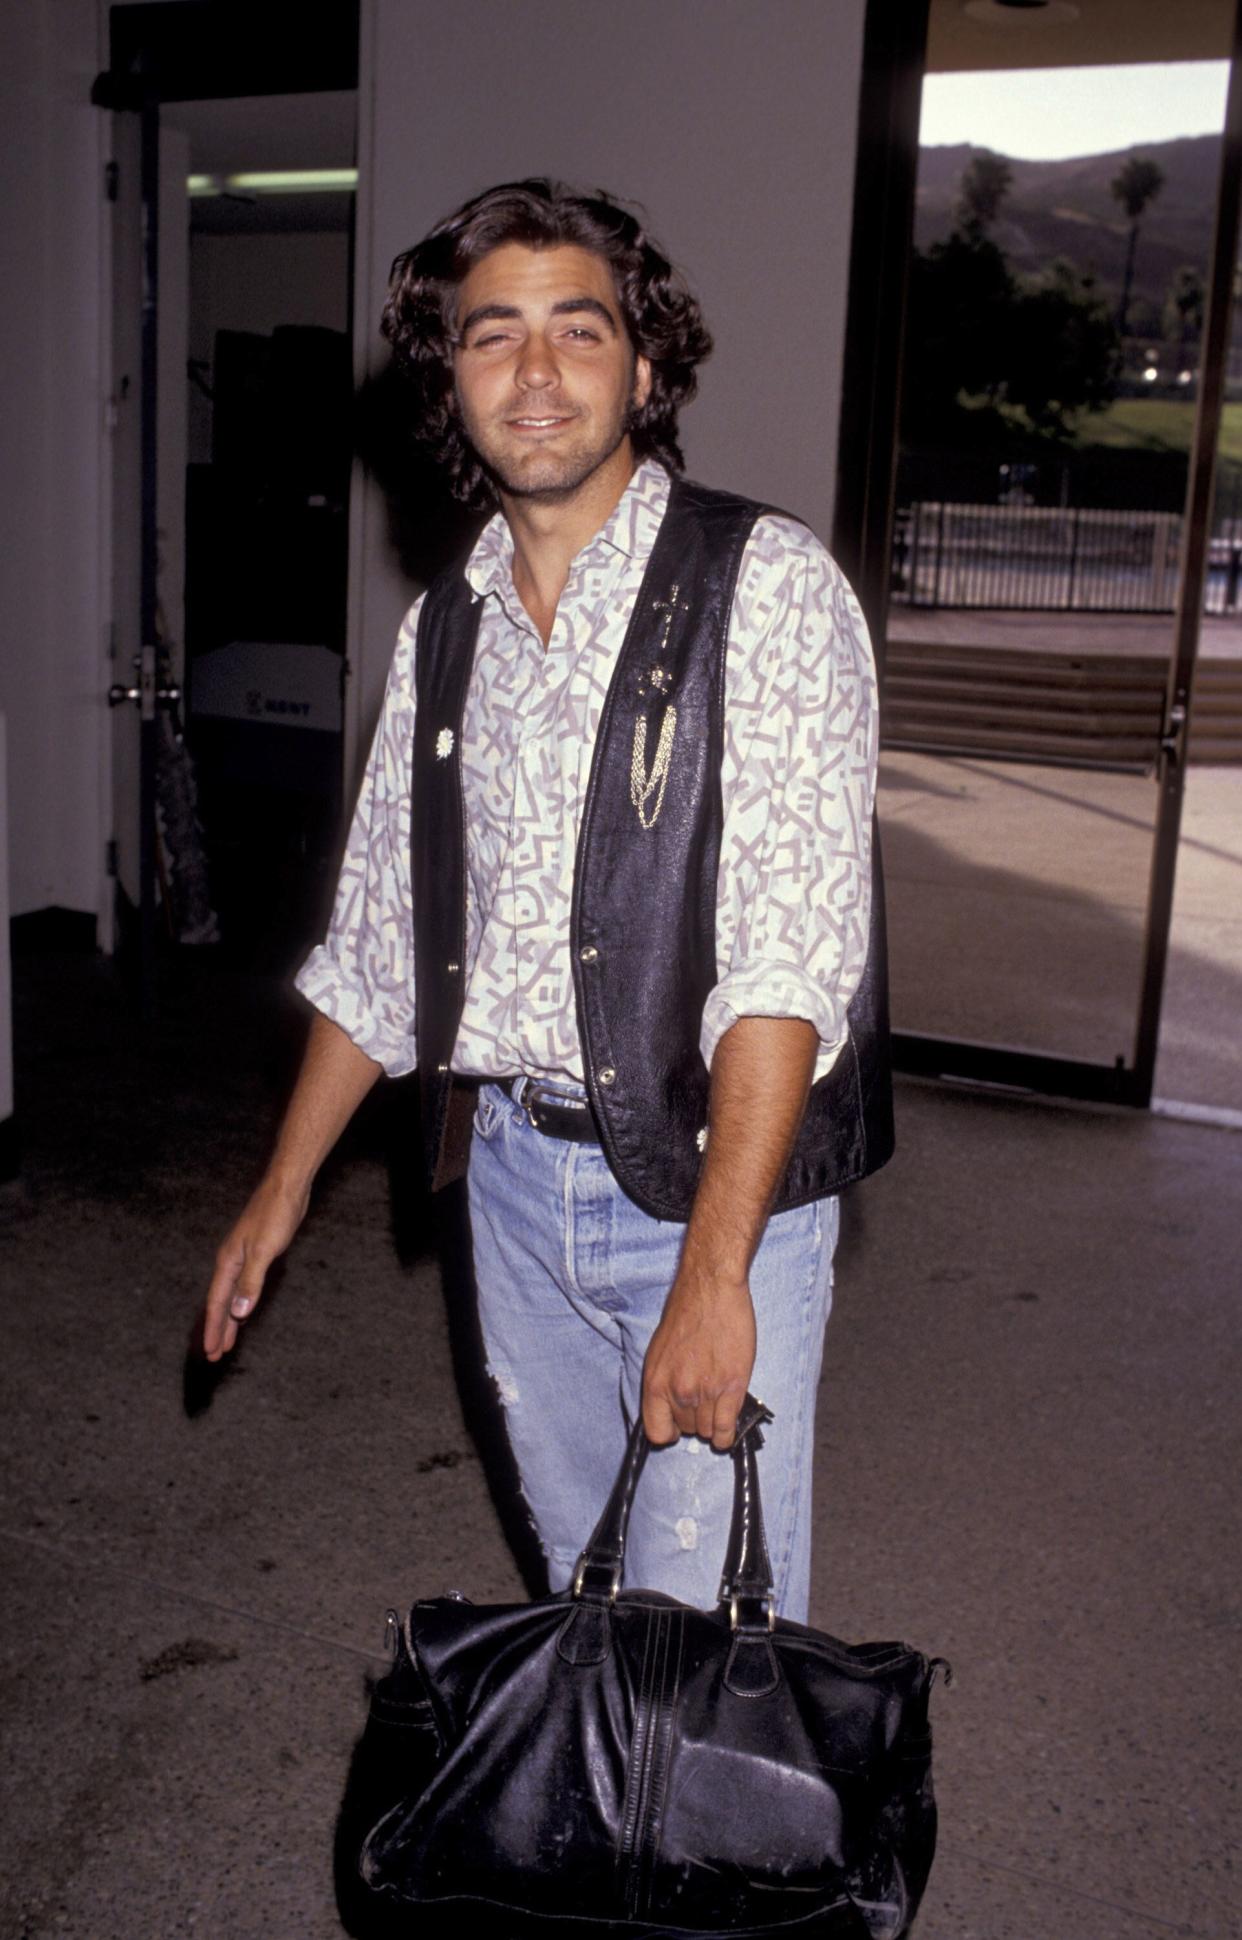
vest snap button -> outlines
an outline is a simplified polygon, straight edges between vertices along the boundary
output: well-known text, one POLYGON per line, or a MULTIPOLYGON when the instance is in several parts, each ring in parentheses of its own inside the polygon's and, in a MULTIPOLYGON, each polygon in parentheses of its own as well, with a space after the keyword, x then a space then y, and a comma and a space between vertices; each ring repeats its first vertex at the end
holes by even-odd
POLYGON ((591 945, 587 945, 580 950, 579 955, 582 962, 587 963, 594 962, 598 957, 599 953, 597 947, 591 945))
POLYGON ((458 962, 454 961, 449 961, 446 966, 448 974, 456 974, 460 967, 458 962))
POLYGON ((611 1086, 615 1081, 617 1073, 613 1067, 603 1067, 597 1072, 598 1082, 604 1086, 611 1086))
POLYGON ((449 1067, 447 1063, 439 1063, 437 1066, 437 1070, 438 1074, 443 1075, 448 1073, 449 1067))

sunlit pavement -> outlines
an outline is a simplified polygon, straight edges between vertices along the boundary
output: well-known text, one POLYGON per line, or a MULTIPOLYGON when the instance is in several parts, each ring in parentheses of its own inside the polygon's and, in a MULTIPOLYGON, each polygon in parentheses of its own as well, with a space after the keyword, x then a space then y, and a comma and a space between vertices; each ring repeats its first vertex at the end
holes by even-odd
MULTIPOLYGON (((1156 786, 1146 777, 1004 762, 889 752, 881 767, 880 812, 888 895, 894 1023, 905 1030, 976 1039, 1110 1064, 1133 1059, 1156 807, 1156 786)), ((1162 1097, 1242 1111, 1242 767, 1191 766, 1187 778, 1156 1087, 1162 1097)))

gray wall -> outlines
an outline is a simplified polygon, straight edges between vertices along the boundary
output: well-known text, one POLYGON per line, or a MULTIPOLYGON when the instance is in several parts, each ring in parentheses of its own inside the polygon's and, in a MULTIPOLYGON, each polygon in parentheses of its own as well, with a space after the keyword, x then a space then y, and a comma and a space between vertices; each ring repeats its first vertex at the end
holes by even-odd
POLYGON ((107 599, 103 545, 102 449, 105 402, 101 357, 102 288, 105 277, 102 118, 89 104, 89 87, 99 65, 95 0, 27 0, 0 8, 0 109, 4 131, 0 208, 0 254, 6 269, 6 299, 0 306, 0 384, 3 388, 3 468, 0 474, 0 708, 9 718, 10 904, 15 915, 51 904, 94 912, 103 891, 106 774, 104 764, 107 599))
MULTIPOLYGON (((825 536, 831 525, 864 0, 522 0, 469 0, 435 11, 401 0, 371 0, 364 58, 357 333, 361 354, 383 360, 376 332, 391 259, 468 195, 496 181, 546 172, 643 202, 656 235, 686 272, 703 305, 717 342, 697 400, 683 419, 688 471, 705 481, 743 490, 798 511, 825 536)), ((383 508, 369 502, 356 528, 352 711, 360 733, 373 721, 397 624, 415 589, 400 578, 385 541, 383 508)))

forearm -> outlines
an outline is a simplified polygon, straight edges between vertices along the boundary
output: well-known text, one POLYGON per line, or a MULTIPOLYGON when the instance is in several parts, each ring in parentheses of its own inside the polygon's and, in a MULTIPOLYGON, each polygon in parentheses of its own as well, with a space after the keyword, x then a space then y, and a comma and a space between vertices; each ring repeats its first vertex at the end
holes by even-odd
POLYGON ((201 1322, 203 1351, 213 1361, 234 1347, 239 1326, 261 1299, 268 1267, 291 1242, 305 1214, 313 1181, 321 1162, 381 1073, 381 1067, 359 1050, 336 1024, 316 1013, 299 1073, 267 1171, 218 1252, 201 1322))
POLYGON ((721 1038, 712 1061, 709 1113, 709 1133, 704 1166, 687 1230, 682 1267, 728 1283, 745 1282, 805 1111, 819 1042, 814 1026, 800 1018, 741 1017, 721 1038))
POLYGON ((382 1067, 359 1049, 339 1026, 317 1011, 313 1018, 303 1059, 267 1171, 269 1177, 295 1196, 307 1194, 322 1162, 382 1073, 382 1067))
POLYGON ((805 1109, 818 1043, 815 1027, 798 1018, 741 1017, 721 1038, 712 1063, 707 1153, 676 1275, 645 1360, 642 1415, 650 1439, 659 1442, 692 1433, 726 1448, 733 1438, 738 1410, 753 1372, 757 1334, 747 1278, 805 1109))

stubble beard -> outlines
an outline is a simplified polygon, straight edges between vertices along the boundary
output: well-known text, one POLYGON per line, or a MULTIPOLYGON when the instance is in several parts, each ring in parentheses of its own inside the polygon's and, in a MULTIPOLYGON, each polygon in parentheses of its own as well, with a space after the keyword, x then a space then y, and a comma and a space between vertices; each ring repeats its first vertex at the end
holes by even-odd
POLYGON ((537 503, 558 503, 572 496, 613 457, 630 432, 638 409, 632 397, 595 445, 573 447, 563 453, 534 449, 520 466, 509 461, 508 454, 497 449, 462 412, 458 421, 474 452, 493 484, 507 495, 537 503))

